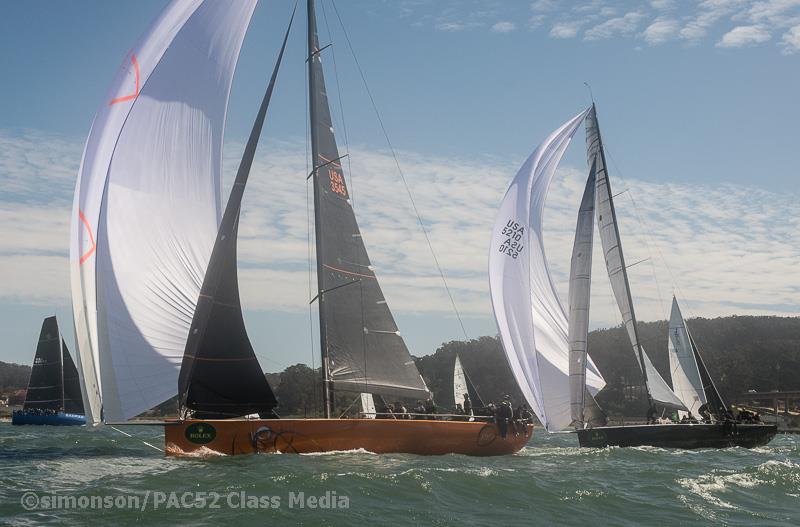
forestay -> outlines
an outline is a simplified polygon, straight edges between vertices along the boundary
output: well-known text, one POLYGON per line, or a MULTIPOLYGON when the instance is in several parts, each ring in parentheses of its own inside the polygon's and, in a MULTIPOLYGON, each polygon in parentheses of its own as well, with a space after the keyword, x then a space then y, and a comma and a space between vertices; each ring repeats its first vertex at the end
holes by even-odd
POLYGON ((255 5, 255 0, 243 0, 235 3, 188 0, 172 2, 127 56, 97 114, 84 151, 74 201, 70 255, 76 337, 88 403, 86 419, 97 424, 102 416, 107 421, 126 420, 177 394, 178 375, 186 339, 220 219, 220 179, 222 142, 230 87, 241 44, 255 5))
POLYGON ((675 297, 673 297, 669 327, 668 350, 673 390, 690 412, 697 414, 698 408, 707 402, 694 352, 685 322, 675 297))
MULTIPOLYGON (((543 214, 547 192, 559 162, 576 131, 588 113, 588 109, 574 117, 550 135, 530 156, 514 178, 500 206, 492 235, 489 259, 490 288, 494 313, 509 364, 520 388, 529 404, 549 432, 566 428, 572 422, 570 408, 568 320, 553 283, 545 255, 542 234, 543 214)), ((598 392, 605 384, 597 369, 589 361, 586 382, 592 394, 598 392)))
POLYGON ((594 104, 586 119, 587 162, 589 167, 594 167, 596 179, 596 189, 595 193, 597 222, 606 266, 611 286, 635 355, 642 369, 649 396, 653 400, 666 406, 682 410, 686 409, 681 401, 672 391, 655 368, 641 345, 633 305, 610 184, 608 180, 604 152, 594 104))

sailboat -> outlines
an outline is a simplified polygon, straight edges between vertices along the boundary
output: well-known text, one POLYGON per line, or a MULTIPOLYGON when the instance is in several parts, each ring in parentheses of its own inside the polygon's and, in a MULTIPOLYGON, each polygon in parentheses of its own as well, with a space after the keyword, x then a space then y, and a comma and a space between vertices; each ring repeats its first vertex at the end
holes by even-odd
POLYGON ((85 419, 78 371, 60 332, 56 317, 52 316, 44 319, 41 329, 24 403, 23 410, 12 412, 12 425, 84 425, 85 419))
MULTIPOLYGON (((705 368, 695 368, 704 388, 713 389, 714 397, 701 399, 712 404, 720 403, 712 423, 621 426, 607 426, 605 415, 593 397, 605 383, 587 351, 594 219, 596 215, 609 280, 645 384, 649 407, 687 412, 695 407, 694 394, 699 398, 698 389, 687 387, 680 375, 691 375, 691 367, 684 370, 685 358, 672 380, 681 397, 665 382, 646 353, 639 337, 632 297, 594 102, 591 107, 567 122, 549 136, 535 151, 517 175, 503 201, 496 223, 490 255, 490 282, 493 304, 506 355, 527 399, 549 432, 575 428, 581 446, 649 446, 688 448, 739 446, 752 447, 767 443, 776 431, 772 425, 730 423, 720 414, 722 403, 705 368), (588 177, 579 208, 570 267, 568 311, 563 308, 554 287, 546 258, 541 227, 545 198, 556 167, 580 124, 586 122, 588 177)), ((678 329, 674 302, 672 329, 678 329)), ((686 331, 685 342, 693 342, 686 331)))
POLYGON ((352 206, 333 129, 321 61, 328 46, 319 47, 314 0, 307 1, 309 102, 316 243, 317 291, 323 378, 323 419, 279 419, 279 403, 266 380, 246 331, 239 296, 236 254, 238 225, 242 198, 294 17, 294 11, 223 212, 219 208, 222 134, 233 71, 256 1, 229 3, 190 0, 172 2, 131 54, 130 64, 123 67, 93 125, 85 151, 75 197, 72 252, 73 304, 84 378, 93 423, 125 422, 147 409, 177 394, 182 419, 164 424, 167 454, 280 452, 301 453, 359 449, 380 453, 499 455, 518 452, 532 435, 532 426, 519 436, 501 438, 495 423, 447 421, 433 418, 413 420, 336 418, 333 393, 340 391, 397 397, 428 397, 430 393, 404 342, 371 265, 352 206))

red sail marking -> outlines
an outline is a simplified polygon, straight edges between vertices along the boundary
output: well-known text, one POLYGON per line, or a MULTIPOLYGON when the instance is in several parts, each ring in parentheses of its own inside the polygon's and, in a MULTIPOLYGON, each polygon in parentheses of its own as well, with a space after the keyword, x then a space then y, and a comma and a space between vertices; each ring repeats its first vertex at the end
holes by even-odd
POLYGON ((88 221, 85 216, 81 210, 79 210, 79 217, 82 222, 86 228, 89 235, 89 239, 91 243, 91 247, 81 256, 79 262, 81 265, 94 253, 96 249, 96 244, 92 232, 91 228, 88 221))
POLYGON ((110 105, 134 99, 138 96, 140 87, 140 74, 138 62, 136 58, 135 54, 131 54, 131 61, 134 67, 135 81, 135 89, 133 93, 122 97, 116 98, 111 100, 109 104, 110 105))

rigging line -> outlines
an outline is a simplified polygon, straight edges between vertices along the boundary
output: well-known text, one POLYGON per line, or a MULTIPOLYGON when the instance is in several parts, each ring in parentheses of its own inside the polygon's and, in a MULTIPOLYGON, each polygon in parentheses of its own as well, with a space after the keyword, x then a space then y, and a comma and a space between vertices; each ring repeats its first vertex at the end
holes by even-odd
POLYGON ((417 207, 393 146, 390 140, 382 119, 371 91, 368 84, 363 70, 360 65, 349 37, 335 3, 331 0, 333 8, 341 27, 350 52, 353 58, 368 96, 382 132, 389 148, 407 194, 434 261, 435 265, 442 280, 444 286, 465 338, 470 340, 443 271, 432 245, 427 229, 417 207))
MULTIPOLYGON (((140 440, 142 443, 158 451, 163 453, 165 451, 164 450, 146 441, 142 440, 140 440)), ((130 438, 134 438, 135 437, 119 429, 114 426, 110 426, 110 428, 130 438)))
MULTIPOLYGON (((312 244, 311 232, 312 234, 310 195, 309 188, 310 184, 314 184, 313 179, 310 183, 306 177, 306 205, 307 227, 307 251, 308 283, 308 297, 311 298, 313 289, 312 266, 311 258, 312 244)), ((305 173, 309 174, 309 159, 310 127, 308 85, 308 72, 307 68, 303 68, 304 72, 304 90, 305 132, 305 158, 306 168, 305 173)), ((313 306, 310 302, 308 307, 309 325, 309 333, 311 352, 311 358, 312 372, 316 371, 315 362, 314 335, 313 326, 313 306)), ((316 405, 318 401, 317 381, 312 384, 312 393, 315 403, 315 414, 317 411, 316 405)))
MULTIPOLYGON (((674 285, 674 277, 669 267, 666 262, 660 249, 652 237, 652 232, 648 224, 643 217, 636 201, 631 187, 626 184, 628 187, 625 192, 633 205, 634 213, 639 224, 644 228, 645 232, 644 240, 650 257, 650 264, 656 288, 662 315, 668 320, 669 316, 666 310, 653 258, 652 246, 655 246, 661 260, 667 268, 674 285)), ((626 180, 608 147, 607 141, 605 147, 612 164, 622 180, 626 180)))
MULTIPOLYGON (((346 125, 345 112, 342 97, 342 92, 338 74, 337 62, 335 55, 335 46, 331 45, 331 53, 333 65, 334 76, 337 89, 337 96, 339 103, 339 116, 341 120, 348 166, 348 177, 350 188, 350 197, 351 207, 355 209, 354 191, 353 184, 353 178, 350 155, 348 134, 346 125)), ((327 13, 325 9, 325 1, 323 0, 319 3, 322 7, 323 17, 328 34, 329 41, 333 42, 333 36, 328 22, 327 13)))

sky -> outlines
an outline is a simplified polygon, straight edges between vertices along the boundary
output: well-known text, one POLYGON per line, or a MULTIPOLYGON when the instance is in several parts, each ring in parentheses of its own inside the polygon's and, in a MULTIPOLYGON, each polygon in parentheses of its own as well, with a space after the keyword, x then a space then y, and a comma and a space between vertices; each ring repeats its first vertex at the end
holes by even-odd
MULTIPOLYGON (((489 235, 502 194, 525 158, 547 134, 591 103, 586 83, 591 85, 606 146, 627 262, 644 261, 629 270, 639 320, 665 319, 673 292, 678 294, 687 317, 739 314, 800 316, 800 186, 796 158, 800 112, 800 0, 609 1, 339 0, 335 3, 355 52, 355 60, 330 0, 318 8, 321 43, 333 43, 325 71, 342 151, 350 151, 348 178, 362 232, 385 294, 413 354, 431 354, 442 342, 464 338, 355 63, 358 59, 470 338, 496 334, 486 275, 489 235)), ((55 312, 69 346, 73 341, 67 254, 72 195, 84 142, 94 116, 119 64, 166 2, 51 1, 4 2, 0 19, 0 240, 0 360, 30 364, 42 318, 55 312)), ((248 330, 264 369, 275 372, 294 362, 319 363, 310 291, 306 165, 305 19, 300 16, 292 34, 245 198, 239 241, 240 283, 248 330)), ((255 12, 238 64, 229 108, 223 177, 229 186, 289 18, 290 1, 262 1, 255 12)), ((563 300, 577 207, 587 172, 581 131, 563 161, 547 201, 545 239, 548 258, 563 300)), ((609 327, 621 323, 598 253, 594 256, 591 327, 609 327)))

